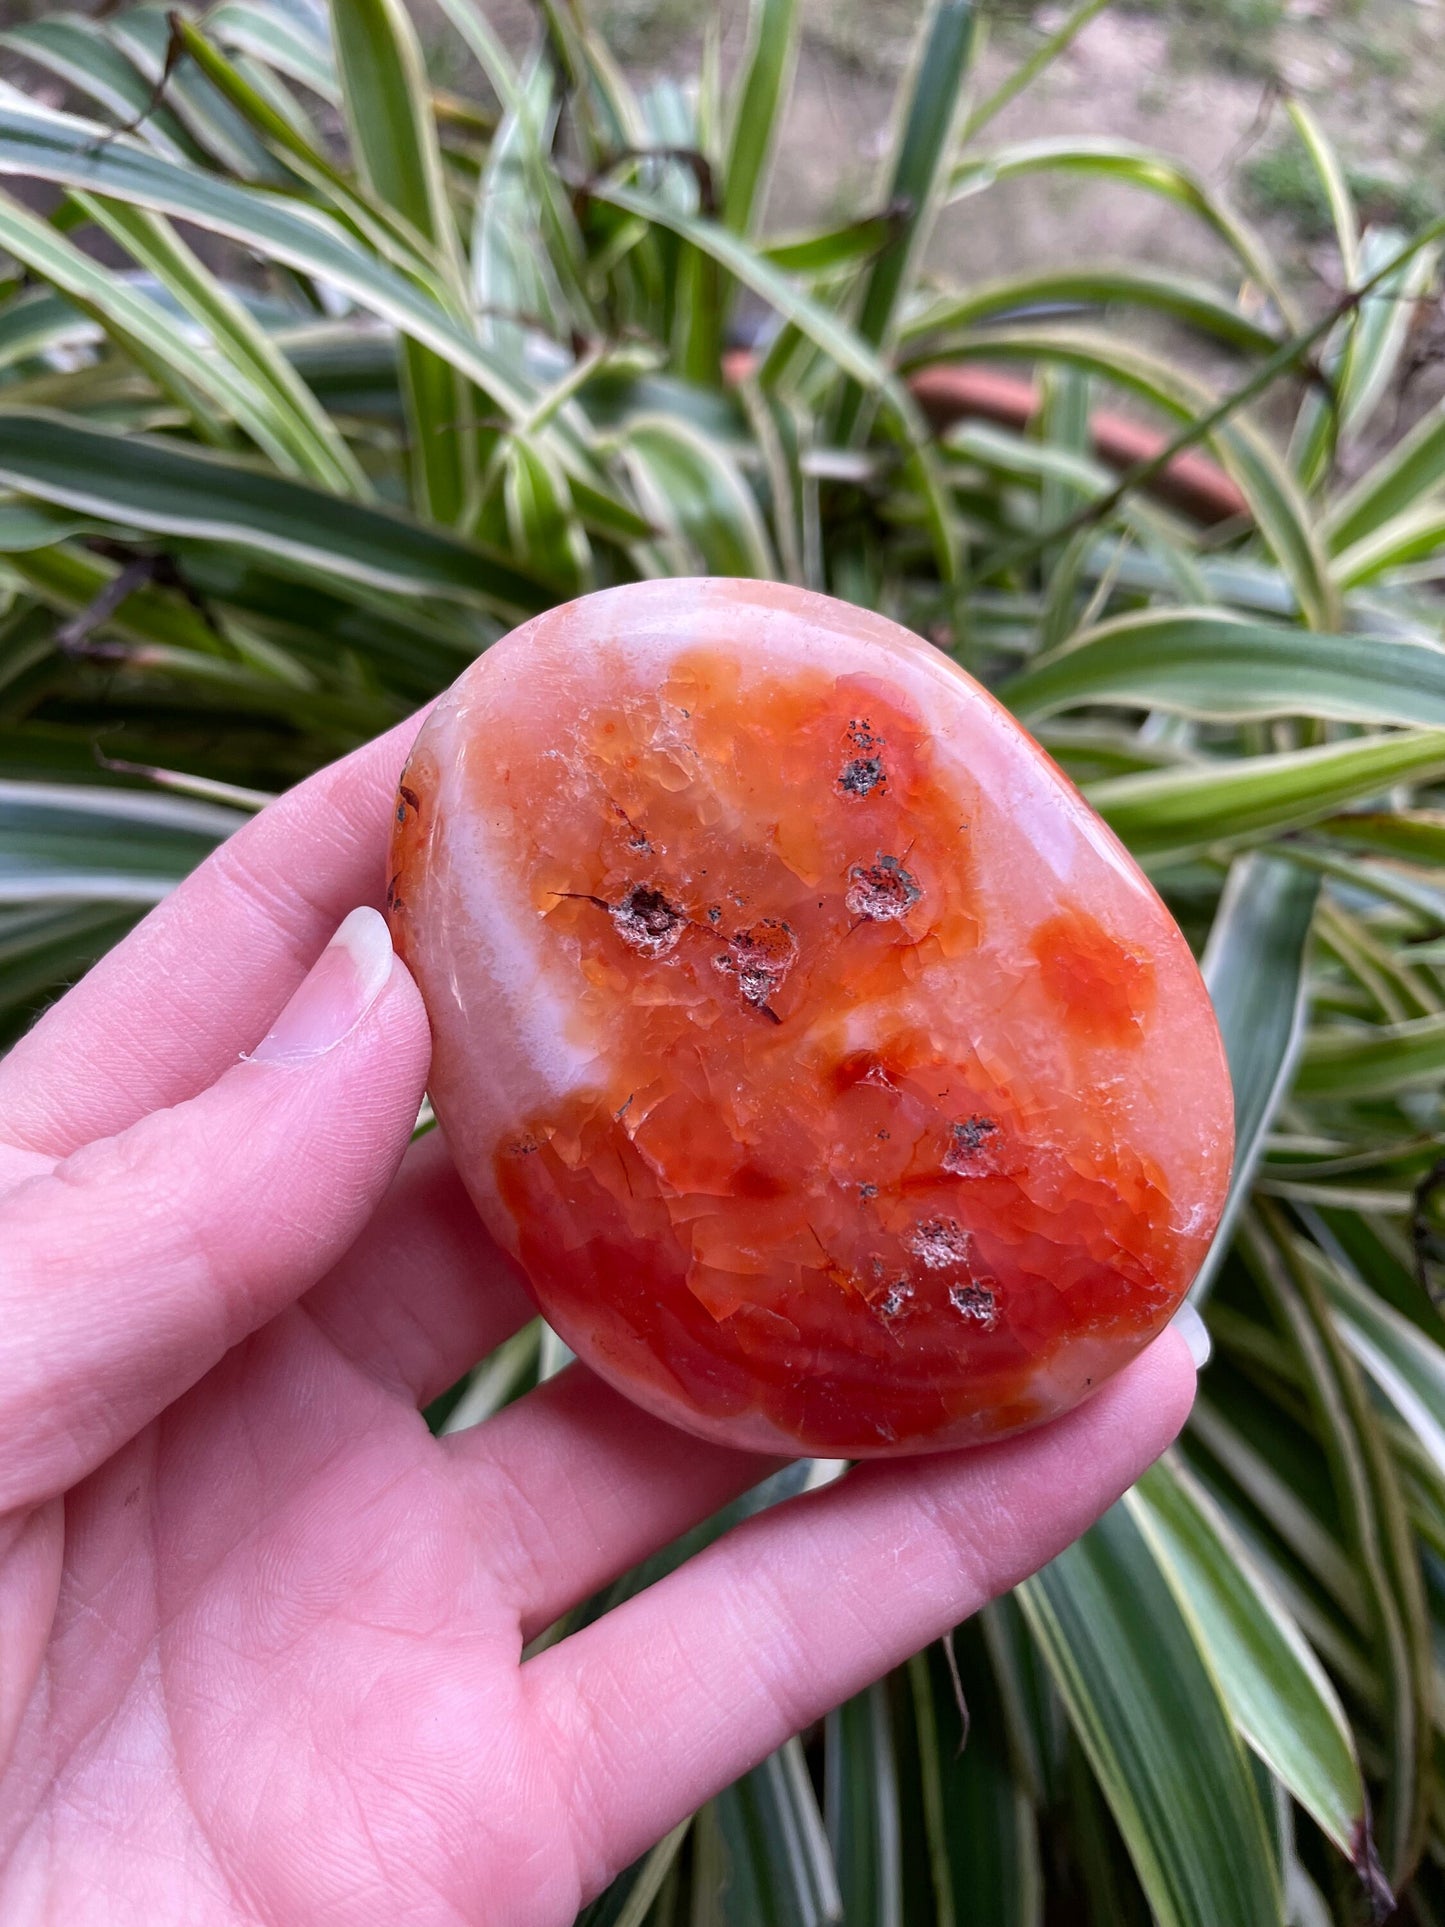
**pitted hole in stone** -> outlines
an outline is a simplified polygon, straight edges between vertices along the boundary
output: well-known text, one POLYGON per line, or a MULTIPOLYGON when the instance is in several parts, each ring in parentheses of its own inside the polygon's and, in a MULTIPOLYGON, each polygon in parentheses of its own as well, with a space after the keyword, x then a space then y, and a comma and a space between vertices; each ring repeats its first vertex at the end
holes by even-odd
POLYGON ((999 1315, 994 1291, 987 1284, 973 1281, 951 1287, 948 1294, 950 1304, 962 1317, 986 1330, 992 1330, 997 1323, 999 1315))
POLYGON ((850 885, 845 898, 847 908, 854 916, 877 922, 895 921, 905 918, 922 897, 921 886, 896 857, 879 852, 874 866, 855 866, 849 871, 850 885))
POLYGON ((771 1001, 798 959, 799 945, 790 925, 780 919, 766 918, 729 939, 729 949, 713 958, 714 968, 721 974, 733 978, 744 1001, 773 1015, 769 1008, 771 1001))
POLYGON ((837 777, 837 788, 845 794, 861 798, 866 797, 876 789, 886 790, 886 775, 881 758, 875 756, 856 757, 845 764, 837 777))
POLYGON ((926 1269, 941 1270, 965 1266, 969 1263, 972 1247, 971 1235, 952 1218, 941 1217, 921 1221, 914 1227, 907 1240, 907 1248, 926 1269))
POLYGON ((639 884, 632 887, 617 905, 610 906, 609 913, 619 936, 639 954, 650 959, 659 959, 666 956, 676 947, 686 922, 685 914, 653 886, 639 884))
POLYGON ((889 1321, 895 1320, 903 1314, 914 1294, 913 1287, 900 1281, 894 1283, 874 1302, 873 1307, 882 1318, 889 1321))
POLYGON ((951 1140, 942 1160, 943 1170, 959 1175, 976 1175, 989 1169, 991 1165, 989 1140, 997 1135, 998 1127, 993 1120, 978 1115, 950 1124, 951 1140))
POLYGON ((636 825, 626 811, 619 804, 612 802, 611 808, 628 832, 627 843, 630 850, 642 855, 654 855, 654 847, 643 830, 636 825))

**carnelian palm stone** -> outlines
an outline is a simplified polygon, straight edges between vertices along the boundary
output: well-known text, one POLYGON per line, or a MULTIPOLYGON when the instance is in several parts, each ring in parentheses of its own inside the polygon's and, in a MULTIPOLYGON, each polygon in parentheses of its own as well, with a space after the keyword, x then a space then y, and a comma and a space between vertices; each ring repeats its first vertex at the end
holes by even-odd
POLYGON ((943 654, 885 618, 776 583, 681 579, 610 590, 556 609, 513 632, 467 670, 424 725, 399 788, 389 907, 397 945, 421 987, 433 1029, 432 1099, 463 1178, 492 1234, 518 1261, 547 1320, 585 1361, 641 1405, 706 1438, 786 1455, 883 1456, 971 1444, 1034 1425, 1074 1405, 1140 1350, 1170 1317, 1201 1261, 1224 1199, 1232 1150, 1231 1096, 1220 1040, 1196 965, 1169 913, 1121 846, 1022 727, 943 654))

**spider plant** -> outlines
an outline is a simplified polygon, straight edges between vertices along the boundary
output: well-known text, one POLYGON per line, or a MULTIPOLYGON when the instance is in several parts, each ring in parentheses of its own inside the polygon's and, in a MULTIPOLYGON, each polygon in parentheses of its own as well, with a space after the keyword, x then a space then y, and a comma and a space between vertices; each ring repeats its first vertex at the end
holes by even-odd
MULTIPOLYGON (((1235 1077, 1241 1140, 1228 1218, 1195 1291, 1216 1347, 1183 1442, 1063 1558, 710 1802, 587 1910, 592 1927, 833 1922, 1307 1927, 1374 1917, 1445 1922, 1445 1329, 1433 1288, 1445 1248, 1445 887, 1444 411, 1390 436, 1445 222, 1412 236, 1360 226, 1342 167, 1303 108, 1293 131, 1334 215, 1341 284, 1307 313, 1256 233, 1189 169, 1110 137, 996 144, 993 116, 1102 5, 1086 0, 991 98, 974 81, 982 23, 966 0, 928 6, 875 188, 847 217, 805 234, 770 230, 765 193, 800 42, 797 0, 755 0, 740 54, 710 30, 696 81, 631 83, 574 0, 541 0, 534 45, 504 45, 478 0, 439 0, 474 85, 435 91, 403 0, 223 0, 206 10, 46 14, 0 40, 66 90, 72 113, 0 91, 0 1006, 11 1034, 270 794, 410 712, 520 617, 595 586, 678 571, 778 576, 886 610, 996 689, 1136 852, 1201 952, 1235 1077), (937 213, 1029 174, 1123 183, 1211 230, 1229 268, 1217 286, 1128 261, 953 287, 928 268, 937 213), (1190 372, 1197 337, 1234 369, 1221 393, 1190 372)), ((437 1426, 478 1419, 557 1366, 557 1343, 533 1326, 433 1409, 437 1426)), ((735 1521, 735 1507, 554 1629, 556 1637, 735 1521)), ((820 1474, 801 1464, 747 1501, 769 1504, 820 1474)))

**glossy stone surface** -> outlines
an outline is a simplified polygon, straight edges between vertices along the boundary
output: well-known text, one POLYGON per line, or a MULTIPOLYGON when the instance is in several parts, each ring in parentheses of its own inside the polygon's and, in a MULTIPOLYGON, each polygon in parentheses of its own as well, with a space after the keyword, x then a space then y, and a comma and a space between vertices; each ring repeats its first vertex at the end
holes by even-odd
POLYGON ((1232 1145, 1229 1081, 1209 1002, 1184 939, 1130 858, 1026 732, 939 651, 876 615, 775 584, 676 580, 605 592, 549 613, 502 640, 461 677, 424 726, 401 783, 392 865, 392 929, 425 997, 434 1030, 433 1101, 467 1186, 495 1237, 518 1258, 549 1321, 583 1359, 642 1405, 703 1436, 763 1450, 860 1457, 993 1439, 1068 1409, 1136 1353, 1170 1316, 1202 1258, 1225 1195, 1232 1145))

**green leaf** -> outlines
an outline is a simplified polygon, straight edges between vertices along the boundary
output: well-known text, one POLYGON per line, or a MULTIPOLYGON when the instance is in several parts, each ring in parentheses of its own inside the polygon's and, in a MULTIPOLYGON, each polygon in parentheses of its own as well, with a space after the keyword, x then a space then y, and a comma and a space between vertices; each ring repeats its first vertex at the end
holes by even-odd
POLYGON ((313 129, 297 125, 239 64, 229 58, 185 16, 176 15, 176 28, 188 56, 272 154, 291 172, 307 183, 338 212, 345 225, 405 273, 420 268, 424 282, 436 273, 424 237, 385 204, 377 201, 355 175, 348 175, 327 158, 313 129))
POLYGON ((437 0, 440 10, 460 36, 478 63, 508 116, 515 115, 520 99, 521 82, 511 56, 491 25, 482 7, 471 0, 437 0))
POLYGON ((239 177, 288 187, 290 177, 208 77, 173 52, 172 23, 161 7, 141 5, 126 9, 107 22, 103 31, 123 50, 148 85, 150 103, 160 95, 212 163, 239 177))
POLYGON ((1323 522, 1330 554, 1340 555, 1377 535, 1385 526, 1421 507, 1429 493, 1445 478, 1445 403, 1426 415, 1361 477, 1330 509, 1323 522))
POLYGON ((898 1792, 893 1730, 885 1687, 876 1683, 828 1715, 825 1725, 825 1813, 827 1833, 838 1878, 843 1920, 872 1923, 872 1927, 903 1927, 898 1792))
POLYGON ((272 561, 279 557, 325 569, 339 576, 409 594, 435 594, 478 601, 511 616, 545 607, 550 595, 544 586, 483 549, 389 511, 328 495, 296 480, 165 441, 92 428, 40 410, 0 409, 0 479, 41 499, 157 532, 234 543, 272 561))
POLYGON ((1089 799, 1135 853, 1156 861, 1250 840, 1315 821, 1351 802, 1376 796, 1394 784, 1431 780, 1445 774, 1445 731, 1404 731, 1302 751, 1242 759, 1222 764, 1192 765, 1112 779, 1089 787, 1089 799))
POLYGON ((1201 962, 1229 1063, 1235 1108, 1235 1154, 1228 1198, 1211 1246, 1191 1288, 1191 1299, 1198 1305, 1210 1289, 1229 1248, 1237 1218, 1247 1200, 1267 1134, 1290 1089, 1302 1046, 1309 992, 1305 961, 1319 885, 1318 877, 1286 861, 1254 852, 1232 864, 1201 962))
MULTIPOLYGON (((1237 413, 1269 366, 1224 401, 1217 401, 1175 367, 1119 341, 1076 329, 1021 326, 978 331, 961 339, 955 352, 964 359, 1019 359, 1080 367, 1135 393, 1208 443, 1245 497, 1260 532, 1288 578, 1307 620, 1316 628, 1330 628, 1337 622, 1337 592, 1308 506, 1294 477, 1265 438, 1237 413), (1213 421, 1207 435, 1195 425, 1213 421)), ((1275 354, 1293 353, 1287 342, 1275 354)))
MULTIPOLYGON (((364 181, 377 199, 394 209, 434 247, 453 292, 460 295, 462 277, 456 231, 446 197, 440 151, 416 32, 401 0, 331 0, 331 18, 352 150, 364 181)), ((419 342, 409 340, 403 351, 403 392, 406 400, 415 507, 419 513, 446 524, 458 523, 469 500, 474 477, 475 441, 471 424, 470 394, 460 372, 446 356, 419 342)))
POLYGON ((722 176, 721 220, 733 233, 747 239, 752 233, 797 56, 798 37, 798 0, 751 0, 748 41, 739 73, 731 89, 735 103, 722 176))
POLYGON ((1333 1686, 1284 1605, 1213 1502, 1182 1465, 1166 1460, 1151 1468, 1126 1500, 1195 1630, 1239 1732, 1347 1858, 1353 1858, 1368 1827, 1368 1802, 1350 1728, 1333 1686))
POLYGON ((1445 1479, 1445 1350, 1426 1336, 1420 1327, 1384 1301, 1343 1263, 1321 1263, 1317 1273, 1339 1328, 1356 1359, 1406 1424, 1435 1467, 1437 1475, 1445 1479))
MULTIPOLYGON (((932 229, 942 198, 960 116, 973 46, 975 22, 972 0, 933 0, 915 41, 912 66, 901 95, 893 163, 887 191, 887 203, 902 210, 897 234, 868 272, 858 309, 857 332, 864 341, 877 348, 891 347, 897 310, 920 253, 932 229)), ((836 437, 845 443, 852 439, 868 397, 856 384, 845 391, 838 409, 836 437)))
POLYGON ((30 176, 100 193, 185 220, 255 249, 265 257, 332 284, 409 336, 433 347, 471 380, 510 418, 524 415, 533 398, 530 386, 479 346, 473 335, 434 298, 355 243, 334 222, 314 210, 259 189, 237 186, 216 176, 142 150, 124 136, 101 142, 106 130, 70 117, 0 101, 0 175, 30 176))
POLYGON ((970 141, 1014 99, 1061 56, 1094 17, 1110 4, 1112 0, 1081 0, 1035 47, 1032 51, 967 118, 961 134, 963 140, 970 141))
POLYGON ((205 15, 208 30, 220 44, 244 51, 301 84, 335 107, 340 105, 340 88, 330 41, 320 26, 321 14, 306 8, 266 4, 264 0, 224 0, 205 15))
POLYGON ((677 1825, 642 1859, 612 1882, 608 1889, 578 1915, 575 1927, 644 1927, 651 1909, 676 1861, 693 1822, 691 1816, 677 1825))
POLYGON ((1273 1852, 1256 1789, 1216 1680, 1143 1534, 1125 1505, 1117 1505, 1078 1542, 1018 1590, 1017 1596, 1112 1811, 1160 1927, 1278 1927, 1282 1912, 1273 1852))
POLYGON ((128 932, 146 905, 120 906, 107 902, 42 901, 0 905, 0 1040, 7 1044, 28 1024, 32 1006, 56 985, 75 981, 101 954, 128 932))
POLYGON ((1319 828, 1334 839, 1361 846, 1408 863, 1432 867, 1445 864, 1445 812, 1415 811, 1359 812, 1328 819, 1319 828))
POLYGON ((48 287, 38 287, 10 297, 0 308, 0 369, 59 350, 93 345, 104 337, 94 320, 48 287))
POLYGON ((599 182, 589 190, 595 199, 676 233, 714 259, 801 332, 844 373, 885 399, 898 419, 906 424, 910 441, 921 444, 928 441, 926 426, 903 385, 874 349, 828 309, 775 268, 763 256, 716 223, 667 204, 658 197, 624 185, 599 182))
POLYGON ((723 1915, 730 1927, 829 1927, 842 1922, 841 1900, 823 1825, 799 1742, 794 1738, 714 1801, 730 1877, 724 1889, 723 1915))
POLYGON ((1339 249, 1342 276, 1346 287, 1354 286, 1360 275, 1360 239, 1358 218, 1349 184, 1338 156, 1316 118, 1297 96, 1285 100, 1286 110, 1317 173, 1324 188, 1339 249))
MULTIPOLYGON (((1389 387, 1406 344, 1417 304, 1432 284, 1439 250, 1423 245, 1375 286, 1341 322, 1323 359, 1329 386, 1313 385, 1303 400, 1293 445, 1295 463, 1307 485, 1314 487, 1327 478, 1340 441, 1357 438, 1389 387)), ((1398 256, 1401 237, 1395 230, 1369 229, 1350 280, 1355 283, 1372 281, 1380 269, 1398 256)))
POLYGON ((950 179, 951 199, 958 200, 1000 181, 1042 172, 1057 172, 1077 178, 1095 178, 1129 185, 1160 196, 1200 218, 1233 251, 1249 275, 1272 297, 1286 317, 1292 312, 1259 238, 1196 173, 1166 156, 1133 143, 1108 136, 1077 138, 1061 135, 1024 141, 959 161, 950 179))
POLYGON ((1341 589, 1349 590, 1386 579, 1391 572, 1404 572, 1411 563, 1423 563, 1427 579, 1433 578, 1438 554, 1445 539, 1445 505, 1426 501, 1380 525, 1373 533, 1340 552, 1334 562, 1334 576, 1341 589))
POLYGON ((955 338, 978 324, 1061 304, 1078 304, 1105 308, 1137 306, 1172 317, 1228 345, 1249 352, 1268 352, 1279 345, 1279 337, 1257 322, 1206 282, 1151 267, 1124 264, 1099 267, 1074 266, 1021 276, 935 297, 902 322, 898 334, 905 366, 918 366, 950 355, 955 338))
POLYGON ((886 246, 897 231, 899 216, 897 210, 885 209, 832 227, 789 237, 772 238, 761 245, 760 252, 764 259, 783 273, 824 280, 869 258, 886 246))
POLYGON ((1445 1077, 1445 1015, 1433 1015, 1384 1026, 1361 1028, 1336 1027, 1309 1034, 1296 1085, 1299 1096, 1336 1100, 1394 1096, 1402 1092, 1432 1087, 1445 1077))
POLYGON ((1273 1204, 1260 1199, 1242 1226, 1241 1249, 1299 1363, 1316 1435, 1328 1465, 1347 1550, 1364 1589, 1373 1649, 1384 1683, 1379 1712, 1388 1754, 1379 1835, 1388 1878, 1398 1889, 1409 1879, 1423 1848, 1428 1817, 1433 1747, 1431 1726, 1432 1660, 1429 1623, 1419 1565, 1398 1471, 1355 1366, 1335 1325, 1312 1267, 1301 1260, 1298 1243, 1273 1204))
POLYGON ((89 195, 76 194, 75 201, 143 267, 161 283, 183 311, 205 329, 216 352, 225 359, 254 400, 247 406, 261 421, 266 443, 279 450, 279 465, 334 490, 366 496, 371 493, 362 468, 329 417, 277 347, 240 300, 211 274, 163 217, 89 195))
POLYGON ((174 797, 119 790, 0 780, 0 904, 54 901, 144 905, 159 901, 226 837, 248 820, 244 813, 174 797))
POLYGON ((249 374, 225 360, 206 355, 190 338, 175 316, 72 244, 52 223, 41 220, 8 195, 0 193, 0 245, 88 310, 166 393, 172 394, 200 431, 224 440, 224 428, 212 420, 211 403, 247 432, 281 467, 294 472, 300 467, 273 400, 259 390, 249 374))
POLYGON ((11 498, 0 500, 0 554, 14 554, 49 547, 77 534, 96 532, 97 525, 88 518, 67 513, 40 503, 11 498))
POLYGON ((153 87, 96 24, 70 14, 35 19, 0 33, 0 44, 47 69, 112 113, 120 123, 138 122, 138 132, 161 152, 197 161, 204 159, 201 151, 169 107, 152 99, 153 87))
POLYGON ((998 690, 1001 699, 1026 718, 1081 704, 1102 703, 1153 709, 1209 720, 1243 720, 1286 715, 1314 716, 1362 724, 1445 726, 1445 648, 1425 642, 1301 632, 1208 608, 1140 611, 1100 624, 1035 662, 998 690))
POLYGON ((629 422, 618 444, 633 476, 639 499, 658 527, 671 532, 675 541, 669 555, 672 574, 695 572, 694 556, 700 559, 705 573, 746 577, 774 577, 778 570, 756 500, 724 448, 674 417, 638 415, 629 422))
POLYGON ((508 550, 569 593, 579 592, 590 563, 589 550, 563 473, 526 437, 509 437, 505 445, 503 490, 510 541, 508 550))
POLYGON ((1015 1773, 1005 1707, 980 1628, 972 1622, 952 1634, 958 1690, 945 1644, 937 1643, 909 1669, 917 1693, 929 1692, 933 1704, 927 1717, 918 1719, 920 1741, 926 1734, 929 1747, 928 1771, 936 1776, 938 1848, 934 1858, 949 1913, 958 1927, 986 1919, 991 1927, 1041 1927, 1044 1885, 1038 1819, 1029 1791, 1015 1773))
POLYGON ((554 264, 559 256, 580 275, 581 244, 569 211, 556 208, 546 190, 550 176, 540 151, 541 132, 552 110, 552 74, 539 62, 524 82, 510 81, 510 106, 494 138, 478 180, 471 248, 472 293, 483 337, 494 350, 520 360, 525 355, 527 331, 545 327, 559 334, 590 319, 588 309, 577 286, 569 290, 576 313, 571 313, 554 264), (541 229, 541 212, 552 207, 555 234, 565 224, 565 243, 549 247, 541 229))
POLYGON ((1383 399, 1391 392, 1421 301, 1428 298, 1435 281, 1439 258, 1438 244, 1423 241, 1398 262, 1402 234, 1389 228, 1370 228, 1364 235, 1359 272, 1362 281, 1371 281, 1379 269, 1394 259, 1399 263, 1359 304, 1357 325, 1350 335, 1339 381, 1340 425, 1343 433, 1357 442, 1383 399))

